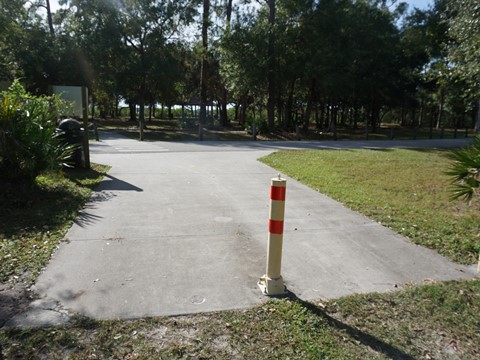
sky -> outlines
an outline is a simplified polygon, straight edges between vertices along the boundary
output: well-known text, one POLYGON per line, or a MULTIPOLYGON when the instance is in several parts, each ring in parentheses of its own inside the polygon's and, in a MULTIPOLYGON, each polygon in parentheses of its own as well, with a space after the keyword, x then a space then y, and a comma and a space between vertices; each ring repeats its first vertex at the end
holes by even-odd
MULTIPOLYGON (((410 5, 410 9, 413 9, 413 7, 416 7, 420 9, 425 9, 434 2, 432 1, 434 0, 402 0, 405 2, 409 4, 410 5)), ((52 11, 54 12, 60 7, 58 4, 58 0, 50 0, 52 11)))
POLYGON ((429 5, 431 5, 433 4, 433 0, 411 0, 407 1, 404 2, 407 2, 410 6, 410 8, 416 7, 420 9, 427 9, 429 5))

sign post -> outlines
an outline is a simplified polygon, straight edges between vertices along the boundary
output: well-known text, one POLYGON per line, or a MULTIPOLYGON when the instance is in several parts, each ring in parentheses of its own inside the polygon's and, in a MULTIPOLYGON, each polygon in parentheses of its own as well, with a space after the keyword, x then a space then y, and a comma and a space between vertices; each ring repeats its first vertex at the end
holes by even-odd
POLYGON ((82 88, 82 112, 84 132, 83 135, 83 143, 84 157, 85 161, 84 166, 86 169, 90 169, 90 165, 89 144, 89 138, 88 107, 88 88, 84 86, 82 88))

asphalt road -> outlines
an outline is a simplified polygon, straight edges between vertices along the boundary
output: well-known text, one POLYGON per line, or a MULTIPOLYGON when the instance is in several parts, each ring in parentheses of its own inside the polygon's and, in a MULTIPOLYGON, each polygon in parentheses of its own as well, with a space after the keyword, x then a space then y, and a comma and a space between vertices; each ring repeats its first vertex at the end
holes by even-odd
MULTIPOLYGON (((277 149, 292 148, 360 148, 457 146, 469 140, 321 142, 141 142, 103 133, 101 142, 91 144, 91 158, 94 162, 111 165, 111 170, 80 214, 34 288, 45 303, 54 302, 68 313, 78 313, 98 319, 127 318, 183 314, 248 307, 265 300, 257 286, 257 279, 265 273, 270 178, 276 176, 276 171, 256 160, 277 149)), ((401 288, 407 283, 451 279, 471 278, 475 276, 474 268, 454 264, 434 252, 412 244, 399 235, 288 177, 282 274, 289 290, 304 300, 336 297, 359 292, 388 291, 401 288)))

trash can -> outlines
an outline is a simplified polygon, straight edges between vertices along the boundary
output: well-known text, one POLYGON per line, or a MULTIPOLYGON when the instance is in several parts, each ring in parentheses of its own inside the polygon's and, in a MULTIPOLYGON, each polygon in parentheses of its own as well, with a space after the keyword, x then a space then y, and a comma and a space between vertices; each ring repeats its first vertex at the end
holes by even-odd
POLYGON ((84 163, 83 140, 83 134, 84 130, 80 122, 74 119, 69 118, 61 121, 58 126, 57 129, 60 133, 59 137, 62 143, 66 145, 73 145, 74 149, 71 159, 72 162, 75 167, 83 167, 84 163))

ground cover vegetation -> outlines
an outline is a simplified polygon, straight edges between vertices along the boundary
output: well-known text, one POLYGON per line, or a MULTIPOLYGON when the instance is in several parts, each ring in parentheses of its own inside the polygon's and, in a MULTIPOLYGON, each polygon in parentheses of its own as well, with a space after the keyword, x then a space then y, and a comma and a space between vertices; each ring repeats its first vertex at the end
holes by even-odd
MULTIPOLYGON (((0 79, 22 78, 28 89, 36 93, 45 93, 52 84, 88 85, 92 98, 93 115, 99 117, 118 117, 120 100, 128 104, 131 119, 137 126, 153 113, 159 118, 157 105, 161 104, 171 110, 174 104, 183 106, 179 119, 198 127, 212 122, 222 127, 232 124, 245 128, 254 123, 263 134, 294 130, 299 125, 303 133, 321 132, 325 138, 341 138, 341 131, 358 132, 372 138, 388 124, 387 137, 391 135, 390 128, 410 129, 412 136, 433 136, 434 130, 478 128, 480 62, 478 48, 480 8, 476 0, 435 0, 429 9, 419 10, 400 2, 391 3, 377 0, 325 0, 211 1, 121 0, 61 0, 62 8, 51 11, 49 1, 1 0, 0 37, 1 60, 0 79), (210 105, 216 108, 213 115, 204 110, 210 105), (192 105, 201 105, 196 115, 192 105)), ((168 119, 173 113, 169 111, 162 116, 168 119)))
POLYGON ((92 190, 103 178, 109 168, 101 165, 93 164, 90 170, 74 168, 67 168, 60 172, 45 172, 36 177, 33 185, 29 188, 28 193, 19 196, 15 193, 1 192, 0 199, 3 208, 0 217, 0 282, 12 281, 12 283, 21 278, 29 285, 33 282, 41 269, 47 262, 73 221, 82 221, 81 217, 75 220, 79 211, 89 198, 92 190), (22 278, 27 273, 27 277, 22 278))
POLYGON ((23 358, 36 359, 86 359, 90 358, 103 359, 243 359, 247 358, 264 359, 288 358, 300 359, 476 359, 480 354, 480 336, 478 332, 478 313, 480 309, 480 280, 467 282, 450 282, 417 286, 385 294, 368 294, 351 296, 331 301, 308 303, 296 298, 270 300, 263 304, 247 310, 232 311, 176 317, 157 318, 123 321, 96 321, 84 318, 75 318, 70 325, 41 329, 0 329, 0 339, 5 359, 23 358))

